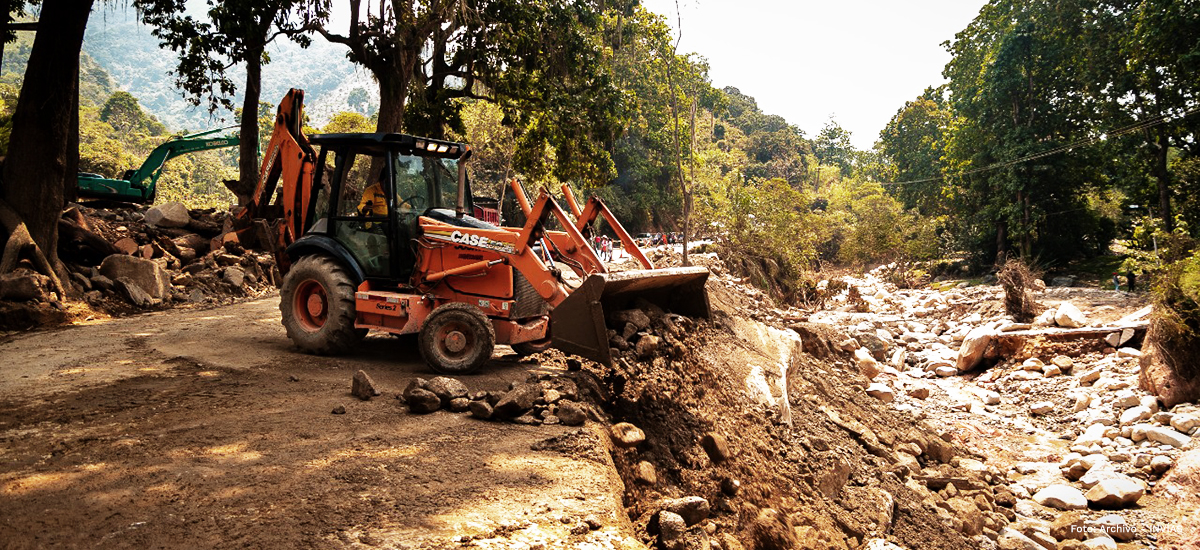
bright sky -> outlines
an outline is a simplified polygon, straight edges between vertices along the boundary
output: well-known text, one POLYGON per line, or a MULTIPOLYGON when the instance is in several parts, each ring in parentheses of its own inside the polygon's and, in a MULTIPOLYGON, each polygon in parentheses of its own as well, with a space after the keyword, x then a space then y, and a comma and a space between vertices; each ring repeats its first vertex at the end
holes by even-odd
MULTIPOLYGON (((904 103, 917 97, 925 88, 945 82, 940 73, 951 57, 940 44, 951 39, 974 19, 986 0, 678 0, 682 31, 681 52, 696 52, 709 60, 711 80, 716 88, 733 86, 756 99, 762 112, 779 115, 803 130, 808 138, 814 138, 831 116, 849 132, 855 148, 869 149, 887 124, 904 103)), ((677 27, 676 0, 641 0, 644 8, 665 16, 673 28, 677 27)))

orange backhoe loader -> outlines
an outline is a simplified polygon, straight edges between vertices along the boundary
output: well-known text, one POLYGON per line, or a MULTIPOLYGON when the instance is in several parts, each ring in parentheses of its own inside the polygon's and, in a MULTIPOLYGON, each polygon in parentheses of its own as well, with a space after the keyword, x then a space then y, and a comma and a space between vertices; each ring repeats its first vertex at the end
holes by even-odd
POLYGON ((280 309, 287 334, 301 350, 321 355, 351 351, 370 329, 397 334, 416 333, 421 354, 436 372, 467 373, 489 360, 495 344, 508 344, 523 355, 552 347, 603 363, 612 363, 605 312, 631 308, 640 298, 682 315, 708 317, 710 308, 704 286, 709 272, 703 268, 655 269, 600 199, 590 198, 582 210, 567 191, 570 215, 543 189, 531 205, 517 182, 511 184, 527 220, 522 227, 498 227, 469 215, 474 210, 465 165, 472 152, 466 144, 399 134, 329 134, 306 137, 301 130, 303 91, 292 89, 281 101, 255 192, 235 216, 234 228, 224 240, 254 240, 274 251, 283 274, 280 309), (583 235, 602 216, 644 269, 611 274, 583 235), (560 266, 568 267, 579 279, 571 285, 560 266), (546 228, 551 219, 557 221, 557 230, 546 228))

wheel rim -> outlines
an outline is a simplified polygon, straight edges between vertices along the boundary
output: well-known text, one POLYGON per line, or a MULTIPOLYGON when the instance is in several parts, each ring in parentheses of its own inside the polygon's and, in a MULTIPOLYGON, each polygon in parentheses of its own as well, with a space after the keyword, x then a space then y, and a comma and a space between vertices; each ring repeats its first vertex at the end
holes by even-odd
POLYGON ((440 354, 449 359, 457 360, 469 355, 476 344, 477 340, 469 327, 462 323, 456 322, 448 322, 440 327, 437 333, 437 347, 440 354))
POLYGON ((320 330, 325 324, 328 318, 329 310, 329 299, 324 287, 315 280, 306 280, 299 285, 296 292, 293 308, 302 327, 310 331, 320 330))

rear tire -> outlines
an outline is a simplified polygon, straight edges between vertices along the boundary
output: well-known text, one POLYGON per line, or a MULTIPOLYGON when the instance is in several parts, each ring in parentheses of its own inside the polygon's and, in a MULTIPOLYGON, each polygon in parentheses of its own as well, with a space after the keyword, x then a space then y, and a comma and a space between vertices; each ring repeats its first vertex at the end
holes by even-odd
POLYGON ((290 339, 304 352, 319 355, 333 355, 347 352, 362 340, 368 330, 355 328, 355 287, 345 268, 333 259, 325 256, 306 256, 297 261, 289 271, 282 284, 280 307, 283 324, 290 339))
POLYGON ((442 305, 433 311, 426 320, 419 333, 418 346, 423 358, 434 371, 445 374, 465 374, 476 370, 490 359, 495 345, 495 333, 491 321, 477 308, 469 304, 455 302, 442 305))

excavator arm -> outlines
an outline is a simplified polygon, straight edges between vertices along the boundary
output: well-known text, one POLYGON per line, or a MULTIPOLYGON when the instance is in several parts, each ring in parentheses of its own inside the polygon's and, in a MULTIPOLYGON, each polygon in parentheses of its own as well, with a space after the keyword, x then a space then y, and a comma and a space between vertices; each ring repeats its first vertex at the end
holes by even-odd
POLYGON ((214 137, 209 136, 236 127, 230 126, 193 134, 174 137, 155 148, 138 169, 129 171, 120 179, 107 179, 95 174, 80 173, 76 179, 80 195, 85 197, 110 199, 141 203, 152 203, 155 199, 157 182, 168 160, 192 152, 236 146, 240 144, 240 139, 237 133, 214 137))
POLYGON ((265 223, 268 230, 255 232, 255 237, 260 241, 268 237, 271 242, 259 242, 260 245, 273 251, 282 271, 286 272, 289 262, 284 250, 305 232, 310 204, 313 198, 312 184, 315 168, 316 153, 302 130, 303 112, 303 90, 292 88, 279 103, 272 134, 262 162, 257 185, 247 201, 234 215, 234 230, 224 236, 225 240, 247 240, 255 223, 265 223), (276 197, 277 186, 280 191, 276 197))

